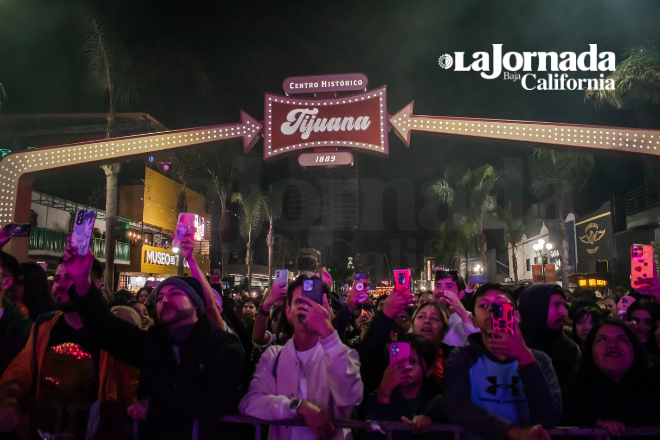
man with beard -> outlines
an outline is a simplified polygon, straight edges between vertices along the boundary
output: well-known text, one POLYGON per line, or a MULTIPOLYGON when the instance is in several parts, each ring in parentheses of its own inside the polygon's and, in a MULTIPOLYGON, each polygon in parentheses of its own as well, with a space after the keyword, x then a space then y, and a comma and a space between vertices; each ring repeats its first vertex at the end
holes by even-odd
MULTIPOLYGON (((108 309, 97 286, 89 280, 93 256, 91 249, 86 256, 77 256, 72 245, 65 247, 64 261, 73 283, 68 294, 77 305, 83 325, 89 328, 96 342, 114 356, 140 369, 138 400, 126 410, 132 419, 149 422, 142 427, 141 437, 163 439, 190 438, 194 420, 202 420, 199 426, 201 438, 212 433, 206 419, 218 419, 236 410, 243 366, 243 351, 239 341, 235 336, 213 325, 205 313, 207 304, 215 308, 214 299, 207 302, 205 291, 212 292, 210 285, 204 277, 170 277, 160 283, 154 291, 159 323, 144 331, 114 316, 108 309)), ((182 244, 185 248, 184 257, 191 266, 196 264, 190 250, 193 245, 192 237, 186 237, 182 244)), ((219 428, 215 426, 215 431, 221 428, 227 438, 227 427, 219 428)))
MULTIPOLYGON (((57 311, 39 315, 27 342, 19 354, 8 367, 0 380, 0 432, 8 432, 18 427, 23 417, 20 408, 35 387, 34 395, 38 402, 66 406, 79 403, 91 403, 98 399, 131 403, 135 401, 137 386, 137 370, 114 359, 104 352, 87 327, 83 325, 76 304, 70 300, 68 292, 74 281, 66 264, 60 264, 54 277, 53 298, 57 311)), ((21 427, 20 437, 25 438, 34 434, 35 429, 53 433, 56 425, 55 409, 43 408, 34 411, 25 421, 21 427), (28 419, 35 422, 29 424, 28 419)), ((98 289, 103 272, 103 265, 92 256, 90 263, 90 282, 98 289)))
POLYGON ((529 287, 522 292, 519 301, 519 308, 521 319, 520 327, 526 344, 529 348, 545 352, 551 358, 560 386, 566 385, 573 376, 580 361, 580 351, 577 344, 564 334, 563 329, 567 316, 564 293, 561 287, 555 284, 538 284, 529 287))

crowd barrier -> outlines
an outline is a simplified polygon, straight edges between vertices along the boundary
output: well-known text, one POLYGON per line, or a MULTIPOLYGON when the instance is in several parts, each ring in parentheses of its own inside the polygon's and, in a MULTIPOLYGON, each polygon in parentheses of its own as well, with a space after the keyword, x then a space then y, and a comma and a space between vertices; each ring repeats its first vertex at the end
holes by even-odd
MULTIPOLYGON (((56 433, 41 440, 64 440, 76 435, 71 429, 72 426, 78 426, 81 414, 89 411, 90 405, 84 404, 77 404, 64 408, 56 404, 47 404, 38 406, 49 407, 57 410, 58 420, 56 433), (65 411, 68 416, 68 426, 64 427, 63 418, 65 411)), ((334 424, 336 429, 345 428, 370 432, 374 431, 383 433, 388 440, 392 439, 395 431, 411 431, 410 423, 383 421, 335 420, 334 424)), ((237 414, 226 416, 219 420, 227 423, 244 424, 252 425, 255 430, 254 440, 262 440, 263 428, 271 425, 286 426, 305 426, 304 420, 296 419, 274 421, 261 419, 237 414)), ((605 429, 572 427, 558 427, 548 430, 549 434, 553 436, 600 436, 601 439, 610 440, 612 436, 605 429)), ((452 433, 453 440, 460 440, 463 430, 459 425, 445 424, 432 424, 429 428, 429 432, 439 432, 452 433)), ((660 436, 660 427, 641 427, 639 428, 626 428, 624 436, 660 436)), ((199 423, 196 419, 192 424, 190 440, 198 440, 199 435, 199 423)), ((139 436, 139 422, 133 421, 133 439, 138 440, 139 436)))

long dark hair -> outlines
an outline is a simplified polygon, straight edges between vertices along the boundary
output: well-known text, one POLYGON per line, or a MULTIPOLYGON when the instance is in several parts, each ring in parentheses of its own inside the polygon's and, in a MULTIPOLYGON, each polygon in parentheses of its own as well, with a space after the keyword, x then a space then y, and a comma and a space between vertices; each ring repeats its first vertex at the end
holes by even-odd
POLYGON ((638 310, 643 310, 648 312, 651 315, 652 325, 647 343, 641 344, 649 350, 654 351, 658 350, 654 333, 657 328, 658 313, 657 306, 647 299, 641 299, 631 304, 627 310, 626 315, 626 319, 629 323, 633 318, 633 313, 638 310))
MULTIPOLYGON (((284 343, 293 337, 294 327, 287 320, 285 308, 283 308, 281 318, 277 330, 277 339, 276 341, 279 345, 284 343)), ((297 287, 301 287, 304 281, 311 278, 302 273, 301 275, 288 285, 285 306, 291 306, 293 293, 297 287)), ((328 285, 326 283, 322 283, 323 287, 323 293, 329 296, 330 292, 328 285)))
POLYGON ((21 263, 21 272, 23 276, 23 302, 28 309, 31 319, 35 320, 37 316, 43 312, 52 310, 54 309, 51 290, 48 284, 46 273, 42 267, 35 263, 21 263))
POLYGON ((630 341, 633 348, 634 356, 633 362, 631 366, 620 381, 624 382, 635 388, 641 389, 649 386, 649 370, 646 353, 643 347, 632 332, 625 323, 619 320, 608 318, 593 326, 584 344, 584 348, 580 364, 574 379, 576 388, 581 391, 585 391, 593 388, 602 386, 602 381, 606 379, 605 374, 598 368, 593 358, 593 347, 596 335, 603 326, 614 326, 622 329, 630 341))
POLYGON ((407 334, 399 338, 397 342, 406 342, 410 343, 411 349, 416 352, 420 360, 423 377, 422 382, 422 389, 440 393, 436 390, 437 386, 432 376, 427 379, 426 375, 429 369, 433 369, 438 350, 430 340, 422 336, 414 334, 407 334))
POLYGON ((582 342, 579 338, 576 330, 577 324, 585 315, 590 315, 592 319, 592 325, 595 325, 604 320, 604 316, 600 308, 588 306, 578 310, 573 317, 573 325, 569 335, 578 345, 578 346, 582 346, 582 342))

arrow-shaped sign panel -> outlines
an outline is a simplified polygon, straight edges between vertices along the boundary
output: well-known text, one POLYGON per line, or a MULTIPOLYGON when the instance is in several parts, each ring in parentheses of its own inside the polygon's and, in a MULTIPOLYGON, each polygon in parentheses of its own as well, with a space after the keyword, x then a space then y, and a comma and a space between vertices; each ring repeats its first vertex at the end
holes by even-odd
POLYGON ((123 160, 131 156, 144 155, 166 150, 201 145, 231 139, 242 138, 245 151, 249 151, 258 140, 263 126, 241 110, 241 123, 228 124, 133 136, 23 151, 6 156, 0 163, 0 225, 13 221, 19 180, 23 174, 74 165, 93 163, 99 164, 123 160))
POLYGON ((480 137, 532 142, 600 149, 638 152, 648 154, 660 154, 660 130, 570 124, 543 122, 487 119, 412 115, 414 100, 394 115, 389 117, 389 121, 395 132, 405 145, 409 147, 411 131, 444 133, 480 137))

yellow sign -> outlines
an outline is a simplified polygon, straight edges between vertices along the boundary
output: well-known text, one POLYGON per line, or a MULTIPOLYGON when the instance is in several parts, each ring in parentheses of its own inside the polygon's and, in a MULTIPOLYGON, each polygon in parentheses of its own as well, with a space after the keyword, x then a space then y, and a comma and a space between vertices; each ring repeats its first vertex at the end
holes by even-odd
POLYGON ((594 287, 603 287, 607 286, 607 281, 598 279, 579 279, 578 283, 580 287, 587 287, 585 286, 594 287))
MULTIPOLYGON (((586 244, 593 246, 595 242, 599 241, 604 235, 607 229, 599 230, 599 225, 594 222, 588 225, 585 229, 585 235, 579 237, 580 241, 586 244)), ((599 245, 594 248, 587 249, 587 253, 596 253, 599 249, 599 245)))

